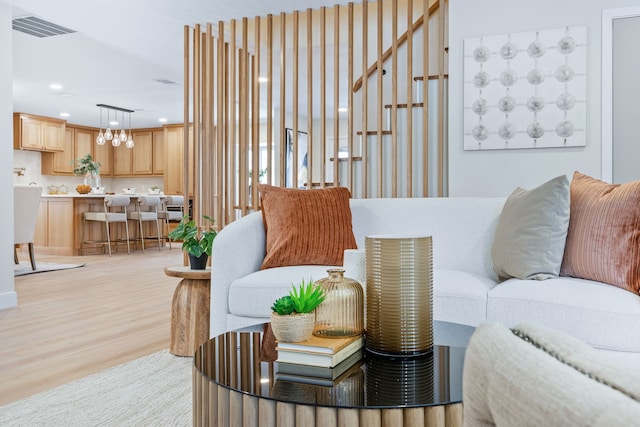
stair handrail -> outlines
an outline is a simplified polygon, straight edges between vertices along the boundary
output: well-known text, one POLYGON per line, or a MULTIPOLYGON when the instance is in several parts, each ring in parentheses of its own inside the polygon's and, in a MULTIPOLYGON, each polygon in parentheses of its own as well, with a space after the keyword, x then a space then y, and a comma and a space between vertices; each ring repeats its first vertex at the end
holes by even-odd
MULTIPOLYGON (((423 25, 424 21, 424 15, 421 15, 414 23, 412 26, 412 31, 414 32, 418 30, 423 25)), ((398 39, 398 47, 402 46, 407 41, 409 32, 407 29, 398 39)), ((354 83, 353 90, 354 93, 361 89, 363 82, 363 75, 354 83)), ((366 76, 369 77, 377 70, 377 59, 367 70, 366 76)), ((430 6, 428 12, 430 18, 439 8, 439 2, 435 2, 434 4, 430 6)), ((390 58, 392 54, 392 48, 388 48, 382 55, 382 62, 384 62, 390 58)))

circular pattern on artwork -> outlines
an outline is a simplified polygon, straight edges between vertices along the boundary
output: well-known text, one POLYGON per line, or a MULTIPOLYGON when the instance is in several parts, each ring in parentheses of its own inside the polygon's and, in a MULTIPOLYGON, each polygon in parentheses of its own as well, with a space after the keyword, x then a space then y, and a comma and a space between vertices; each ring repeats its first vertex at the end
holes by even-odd
POLYGON ((503 139, 508 140, 512 139, 515 135, 516 133, 516 129, 511 123, 507 122, 506 122, 502 125, 501 125, 498 131, 499 136, 503 139))
POLYGON ((539 112, 544 108, 545 104, 545 102, 543 98, 538 96, 533 96, 528 99, 526 104, 527 108, 528 109, 533 112, 539 112))
POLYGON ((546 48, 543 43, 538 41, 533 41, 535 42, 530 43, 527 49, 527 51, 528 55, 532 58, 538 58, 544 55, 546 51, 546 48))
POLYGON ((566 36, 564 37, 558 41, 557 46, 557 50, 562 54, 569 54, 571 53, 575 50, 576 46, 576 42, 574 38, 570 36, 566 36))
POLYGON ((507 95, 507 96, 502 97, 498 102, 498 108, 501 112, 506 113, 512 112, 516 107, 516 100, 512 97, 507 95))
POLYGON ((514 85, 517 81, 518 77, 516 72, 515 71, 511 69, 506 69, 508 70, 503 71, 500 76, 500 81, 502 85, 506 87, 510 87, 514 85))
POLYGON ((480 116, 487 114, 488 110, 488 104, 485 98, 480 98, 475 101, 474 102, 472 106, 472 111, 476 114, 480 116))
POLYGON ((473 52, 473 57, 476 62, 482 63, 486 62, 489 58, 491 54, 490 49, 486 46, 478 46, 473 52))
POLYGON ((529 124, 527 128, 527 133, 530 137, 535 139, 540 138, 544 135, 544 129, 540 123, 538 122, 534 122, 530 124, 529 124))
POLYGON ((556 79, 560 82, 567 82, 573 79, 575 73, 574 71, 569 65, 565 64, 560 66, 556 69, 555 75, 556 79))
POLYGON ((564 92, 566 93, 560 94, 556 100, 556 104, 559 109, 565 111, 572 109, 575 105, 575 98, 576 97, 569 93, 564 92))
POLYGON ((559 123, 558 123, 556 127, 556 132, 559 136, 563 138, 567 138, 571 136, 574 132, 574 126, 572 122, 570 121, 563 121, 559 123))
POLYGON ((516 44, 511 42, 506 42, 500 49, 500 54, 502 58, 506 60, 510 60, 516 57, 518 52, 518 48, 516 44))
POLYGON ((545 77, 542 71, 541 70, 536 68, 537 69, 532 69, 527 75, 527 80, 530 84, 535 85, 541 84, 544 81, 545 77))
POLYGON ((473 83, 476 88, 484 88, 488 86, 490 82, 490 77, 488 73, 483 71, 480 71, 474 76, 473 83))
POLYGON ((482 125, 478 125, 473 128, 472 133, 473 136, 475 140, 479 141, 483 141, 487 139, 489 133, 487 128, 482 125))

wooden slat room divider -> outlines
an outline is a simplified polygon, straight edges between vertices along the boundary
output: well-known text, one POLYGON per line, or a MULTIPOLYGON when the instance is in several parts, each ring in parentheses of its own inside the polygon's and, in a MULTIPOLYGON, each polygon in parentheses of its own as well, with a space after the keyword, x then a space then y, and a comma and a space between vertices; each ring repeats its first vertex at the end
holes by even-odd
POLYGON ((259 208, 258 183, 303 188, 347 186, 355 198, 444 196, 446 192, 445 172, 446 148, 444 133, 446 118, 446 2, 442 0, 365 0, 357 3, 221 22, 185 26, 185 195, 192 179, 195 219, 207 215, 214 217, 219 228, 259 208), (189 141, 188 125, 193 125, 193 140, 189 141))

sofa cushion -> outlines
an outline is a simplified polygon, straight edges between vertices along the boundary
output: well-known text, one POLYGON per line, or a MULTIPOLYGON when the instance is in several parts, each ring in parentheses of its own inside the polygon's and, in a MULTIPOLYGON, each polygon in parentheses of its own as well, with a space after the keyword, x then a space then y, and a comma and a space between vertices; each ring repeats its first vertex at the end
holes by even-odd
POLYGON ((352 228, 352 217, 349 203, 350 193, 347 188, 342 187, 308 190, 284 188, 261 184, 259 188, 263 219, 266 233, 266 253, 261 269, 283 266, 304 265, 342 265, 344 250, 357 248, 352 228))
POLYGON ((533 279, 542 280, 558 276, 560 272, 569 221, 569 179, 563 174, 531 190, 518 188, 512 192, 505 202, 496 230, 491 250, 492 259, 495 272, 502 281, 508 278, 533 279))
POLYGON ((609 184, 576 171, 571 182, 571 214, 561 275, 589 279, 614 285, 637 294, 640 290, 640 180, 623 184, 609 184))
POLYGON ((233 281, 229 288, 228 300, 229 304, 229 312, 234 315, 258 318, 269 318, 271 311, 270 307, 276 299, 288 294, 294 284, 298 284, 302 279, 315 281, 327 276, 327 270, 336 266, 305 265, 303 266, 292 266, 272 268, 258 271, 245 276, 233 281))
POLYGON ((487 320, 499 321, 510 327, 525 320, 536 321, 545 326, 557 329, 577 338, 595 347, 610 350, 640 352, 640 306, 640 296, 630 295, 627 291, 598 282, 566 277, 560 277, 538 282, 515 279, 511 279, 490 290, 488 295, 487 320))
POLYGON ((497 283, 493 280, 477 274, 460 271, 439 269, 433 269, 433 276, 434 289, 433 294, 433 304, 434 320, 438 320, 460 324, 476 326, 485 321, 486 315, 487 294, 497 283))

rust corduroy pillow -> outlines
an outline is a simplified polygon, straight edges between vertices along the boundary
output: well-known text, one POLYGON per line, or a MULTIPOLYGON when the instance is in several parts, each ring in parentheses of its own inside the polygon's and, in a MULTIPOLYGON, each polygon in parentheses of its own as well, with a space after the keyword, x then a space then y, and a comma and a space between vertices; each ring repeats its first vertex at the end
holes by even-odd
POLYGON ((611 284, 638 294, 640 286, 640 180, 622 184, 609 184, 575 171, 570 187, 570 221, 561 272, 561 276, 569 276, 593 280, 611 284))
POLYGON ((349 201, 350 193, 347 188, 339 187, 311 190, 303 190, 278 187, 262 184, 259 187, 263 219, 266 233, 266 255, 260 269, 293 265, 327 265, 338 266, 343 264, 344 250, 357 248, 352 228, 352 219, 349 201))

